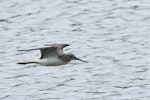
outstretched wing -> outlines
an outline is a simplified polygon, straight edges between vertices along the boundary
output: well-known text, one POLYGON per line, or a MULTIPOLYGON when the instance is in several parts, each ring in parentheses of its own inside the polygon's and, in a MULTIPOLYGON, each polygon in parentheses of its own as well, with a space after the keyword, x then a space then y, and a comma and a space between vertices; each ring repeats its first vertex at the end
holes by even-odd
POLYGON ((29 51, 36 50, 40 50, 41 54, 41 55, 40 59, 45 58, 51 57, 55 57, 59 55, 58 50, 58 48, 56 47, 44 47, 42 48, 36 48, 32 49, 20 50, 17 51, 29 51))
POLYGON ((51 57, 55 57, 59 55, 63 54, 63 48, 67 46, 69 46, 69 44, 54 44, 50 45, 45 45, 50 47, 36 48, 32 49, 20 50, 17 51, 29 51, 36 50, 40 50, 41 54, 40 60, 41 59, 51 57))
POLYGON ((56 47, 45 47, 47 48, 42 48, 40 49, 41 53, 41 55, 40 59, 45 58, 51 57, 55 57, 59 55, 58 50, 56 47))
POLYGON ((45 46, 49 46, 56 47, 59 54, 63 54, 63 48, 67 47, 68 46, 70 45, 68 44, 45 44, 45 46))

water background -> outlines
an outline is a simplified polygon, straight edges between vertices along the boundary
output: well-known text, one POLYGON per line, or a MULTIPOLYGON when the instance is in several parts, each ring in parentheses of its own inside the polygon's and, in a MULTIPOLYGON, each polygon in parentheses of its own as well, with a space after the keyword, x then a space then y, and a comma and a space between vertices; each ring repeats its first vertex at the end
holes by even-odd
POLYGON ((150 98, 150 55, 149 57, 150 49, 150 1, 148 0, 0 0, 0 100, 149 100, 150 98), (65 49, 65 52, 70 52, 75 54, 76 56, 89 62, 90 63, 85 63, 77 61, 73 61, 66 65, 55 67, 46 67, 34 64, 28 65, 17 65, 16 63, 20 61, 26 61, 39 58, 40 54, 39 51, 23 52, 18 52, 17 49, 24 49, 41 47, 45 44, 50 44, 52 43, 68 43, 71 45, 65 49))

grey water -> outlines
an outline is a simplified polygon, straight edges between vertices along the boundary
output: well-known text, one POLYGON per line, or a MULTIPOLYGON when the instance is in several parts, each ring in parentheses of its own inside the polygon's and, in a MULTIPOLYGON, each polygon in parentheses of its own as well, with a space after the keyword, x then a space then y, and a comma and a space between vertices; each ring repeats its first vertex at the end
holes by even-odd
POLYGON ((0 100, 150 100, 150 47, 150 0, 0 0, 0 100), (24 52, 20 52, 16 50, 41 47, 45 44, 50 44, 53 43, 68 43, 71 45, 65 49, 64 52, 70 52, 82 59, 88 61, 88 63, 84 63, 79 61, 73 61, 66 65, 54 67, 47 67, 35 64, 25 65, 18 65, 17 62, 30 60, 39 58, 40 54, 39 51, 24 52))

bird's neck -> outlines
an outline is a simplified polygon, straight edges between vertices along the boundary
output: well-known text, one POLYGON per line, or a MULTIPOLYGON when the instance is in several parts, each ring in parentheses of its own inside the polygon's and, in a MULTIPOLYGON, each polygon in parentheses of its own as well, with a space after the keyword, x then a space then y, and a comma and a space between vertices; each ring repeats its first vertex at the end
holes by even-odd
POLYGON ((70 56, 67 55, 67 54, 63 54, 58 57, 65 62, 67 62, 71 61, 70 56))

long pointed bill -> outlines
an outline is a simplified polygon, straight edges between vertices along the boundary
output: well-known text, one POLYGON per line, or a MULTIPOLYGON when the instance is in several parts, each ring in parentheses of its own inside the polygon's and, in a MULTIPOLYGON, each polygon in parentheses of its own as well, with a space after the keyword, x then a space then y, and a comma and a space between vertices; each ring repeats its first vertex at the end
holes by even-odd
POLYGON ((87 63, 88 62, 81 59, 75 57, 74 59, 77 60, 87 63))

